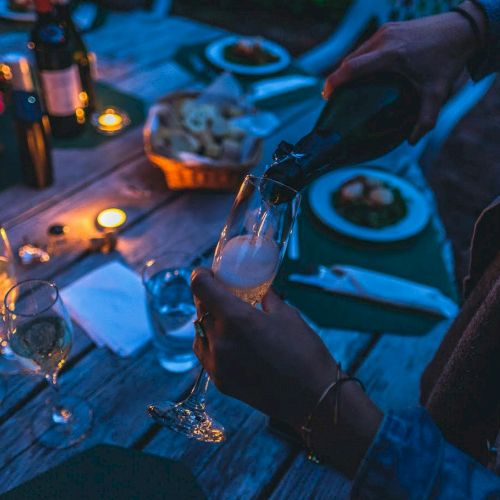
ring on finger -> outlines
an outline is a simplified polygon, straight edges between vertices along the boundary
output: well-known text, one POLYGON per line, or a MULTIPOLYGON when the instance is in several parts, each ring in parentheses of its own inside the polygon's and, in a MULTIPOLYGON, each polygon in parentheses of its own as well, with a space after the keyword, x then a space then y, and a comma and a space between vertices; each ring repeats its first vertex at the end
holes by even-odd
POLYGON ((195 334, 202 339, 206 339, 206 334, 203 325, 203 321, 209 317, 211 313, 207 312, 206 312, 201 315, 201 317, 195 320, 194 323, 195 330, 195 334))

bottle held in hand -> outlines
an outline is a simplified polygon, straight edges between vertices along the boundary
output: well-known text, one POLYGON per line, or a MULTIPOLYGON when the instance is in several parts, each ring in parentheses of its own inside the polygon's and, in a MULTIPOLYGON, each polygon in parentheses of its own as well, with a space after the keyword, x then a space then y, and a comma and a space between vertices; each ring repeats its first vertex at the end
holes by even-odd
POLYGON ((86 108, 87 114, 94 111, 96 107, 96 96, 93 82, 92 59, 83 40, 81 35, 72 18, 69 4, 69 0, 55 0, 55 15, 57 20, 64 28, 66 32, 68 47, 72 55, 74 61, 78 68, 83 93, 81 97, 86 108))
MULTIPOLYGON (((379 157, 395 148, 410 136, 417 120, 420 101, 419 95, 411 82, 401 75, 388 73, 380 73, 353 81, 336 89, 325 106, 313 130, 293 145, 283 142, 278 147, 273 156, 273 162, 265 174, 265 177, 278 181, 299 191, 316 178, 337 167, 358 163, 379 157)), ((291 192, 287 190, 276 190, 274 198, 275 203, 286 201, 286 197, 291 192)))
POLYGON ((67 29, 62 25, 55 14, 50 0, 35 0, 37 20, 32 30, 29 47, 34 50, 37 69, 39 74, 46 108, 48 113, 52 132, 55 137, 74 137, 82 131, 85 121, 85 96, 82 90, 81 82, 77 64, 74 62, 73 55, 70 49, 67 29))
POLYGON ((50 127, 47 115, 43 111, 38 94, 36 90, 27 58, 17 54, 9 54, 4 57, 4 62, 10 70, 11 98, 13 106, 15 124, 17 133, 17 140, 24 181, 30 186, 40 188, 49 187, 53 182, 52 157, 50 139, 50 127))

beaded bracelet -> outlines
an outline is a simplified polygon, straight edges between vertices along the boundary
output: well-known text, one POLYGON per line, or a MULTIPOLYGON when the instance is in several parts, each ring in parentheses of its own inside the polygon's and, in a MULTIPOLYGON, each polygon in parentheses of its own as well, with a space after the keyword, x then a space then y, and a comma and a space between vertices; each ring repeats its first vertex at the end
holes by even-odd
POLYGON ((333 390, 335 394, 334 407, 334 426, 336 426, 338 422, 340 393, 340 388, 344 383, 353 381, 359 384, 360 387, 365 391, 364 384, 356 377, 351 377, 349 376, 341 378, 341 364, 338 362, 337 369, 336 379, 330 384, 326 388, 321 395, 310 414, 308 416, 303 426, 301 427, 303 439, 309 451, 308 458, 318 464, 320 461, 314 451, 312 445, 312 421, 317 410, 328 394, 333 390))

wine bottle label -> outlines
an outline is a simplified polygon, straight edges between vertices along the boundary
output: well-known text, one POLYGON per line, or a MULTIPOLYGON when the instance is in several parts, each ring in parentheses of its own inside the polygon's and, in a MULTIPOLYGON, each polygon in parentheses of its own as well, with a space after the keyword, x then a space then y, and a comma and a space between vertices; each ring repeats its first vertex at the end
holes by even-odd
POLYGON ((76 109, 82 107, 82 103, 80 99, 80 95, 82 91, 77 65, 73 65, 68 68, 63 70, 44 70, 40 72, 41 79, 44 92, 45 102, 48 113, 53 116, 68 116, 75 112, 76 109))

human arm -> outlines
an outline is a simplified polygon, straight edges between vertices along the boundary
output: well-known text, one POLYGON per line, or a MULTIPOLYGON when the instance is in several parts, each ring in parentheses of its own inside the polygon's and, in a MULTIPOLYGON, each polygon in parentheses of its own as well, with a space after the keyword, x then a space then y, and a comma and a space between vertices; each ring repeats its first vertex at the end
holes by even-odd
POLYGON ((351 496, 354 500, 361 499, 433 498, 438 500, 466 498, 487 499, 500 497, 500 478, 467 455, 445 441, 441 433, 424 408, 414 409, 387 413, 377 433, 359 468, 353 484, 351 496))
MULTIPOLYGON (((324 390, 336 376, 337 365, 320 339, 305 323, 297 312, 271 293, 265 297, 262 311, 252 307, 233 296, 215 279, 210 271, 201 269, 193 274, 192 286, 199 314, 210 313, 202 323, 207 339, 196 338, 194 346, 196 354, 218 388, 224 393, 242 400, 269 415, 287 423, 299 431, 324 390)), ((432 492, 438 498, 461 498, 451 494, 463 487, 470 497, 486 497, 486 493, 498 493, 500 480, 472 459, 445 442, 425 410, 397 414, 389 412, 385 417, 355 382, 342 385, 338 425, 334 425, 335 394, 329 394, 315 412, 312 421, 312 448, 328 462, 350 477, 357 473, 352 491, 356 498, 418 498, 413 492, 432 492)))
MULTIPOLYGON (((421 106, 419 118, 409 141, 414 143, 434 126, 441 107, 449 96, 454 85, 473 56, 481 48, 468 21, 456 11, 409 21, 386 24, 357 49, 346 57, 339 68, 327 78, 324 88, 324 95, 327 99, 335 88, 348 81, 371 73, 383 71, 392 71, 404 74, 414 83, 421 93, 421 106)), ((484 41, 488 35, 488 22, 482 10, 471 1, 465 1, 461 5, 475 20, 484 41)))

